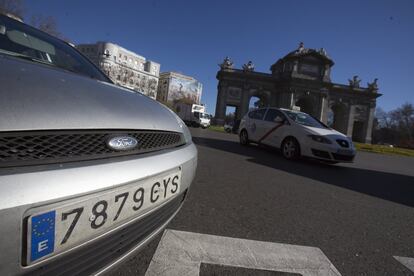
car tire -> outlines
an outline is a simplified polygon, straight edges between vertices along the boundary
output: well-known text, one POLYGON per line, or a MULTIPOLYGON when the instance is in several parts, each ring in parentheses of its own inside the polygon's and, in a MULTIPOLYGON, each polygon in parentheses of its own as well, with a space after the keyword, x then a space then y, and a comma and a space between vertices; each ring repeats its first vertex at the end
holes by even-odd
POLYGON ((248 134, 246 130, 242 130, 240 133, 239 137, 240 141, 240 144, 244 146, 248 146, 250 143, 249 139, 248 138, 248 134))
POLYGON ((292 137, 287 137, 282 143, 281 148, 281 152, 284 158, 290 160, 295 160, 299 158, 300 156, 300 146, 296 139, 292 137))

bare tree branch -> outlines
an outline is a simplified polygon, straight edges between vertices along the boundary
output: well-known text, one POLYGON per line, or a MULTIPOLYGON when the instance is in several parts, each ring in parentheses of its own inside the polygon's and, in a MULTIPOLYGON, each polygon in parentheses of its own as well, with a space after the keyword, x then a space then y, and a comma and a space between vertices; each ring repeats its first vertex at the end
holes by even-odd
POLYGON ((11 16, 18 17, 14 19, 18 19, 23 20, 23 18, 25 11, 25 7, 22 0, 0 0, 0 14, 5 14, 11 16))

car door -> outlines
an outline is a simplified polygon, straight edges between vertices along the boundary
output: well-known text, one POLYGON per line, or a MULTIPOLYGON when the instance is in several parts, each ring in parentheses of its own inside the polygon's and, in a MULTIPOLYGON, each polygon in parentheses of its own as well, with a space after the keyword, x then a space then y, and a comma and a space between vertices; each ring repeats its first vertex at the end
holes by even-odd
POLYGON ((248 115, 249 118, 247 126, 248 134, 250 140, 257 142, 258 140, 261 136, 260 135, 263 131, 261 126, 266 110, 265 108, 264 108, 253 111, 251 111, 248 115))
POLYGON ((267 112, 263 120, 262 126, 265 131, 263 132, 261 137, 260 137, 258 142, 269 145, 275 147, 279 147, 282 140, 285 135, 284 134, 288 125, 287 119, 283 113, 276 109, 270 108, 267 112))

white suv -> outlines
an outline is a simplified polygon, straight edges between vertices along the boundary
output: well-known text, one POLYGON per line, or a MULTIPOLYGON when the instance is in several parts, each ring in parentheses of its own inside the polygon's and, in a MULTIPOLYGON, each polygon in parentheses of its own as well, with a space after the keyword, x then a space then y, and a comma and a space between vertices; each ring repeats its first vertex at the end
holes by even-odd
POLYGON ((309 157, 325 161, 330 163, 345 162, 352 162, 355 156, 356 152, 351 139, 341 133, 330 128, 315 118, 308 114, 302 112, 285 109, 273 108, 263 108, 254 110, 245 115, 241 121, 239 130, 240 144, 247 145, 251 142, 268 145, 276 148, 280 148, 283 156, 287 159, 296 159, 301 156, 309 157))

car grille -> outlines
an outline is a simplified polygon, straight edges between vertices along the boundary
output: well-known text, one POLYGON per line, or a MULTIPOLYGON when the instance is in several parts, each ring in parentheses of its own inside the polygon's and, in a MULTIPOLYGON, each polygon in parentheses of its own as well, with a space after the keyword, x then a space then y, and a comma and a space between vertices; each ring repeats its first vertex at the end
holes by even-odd
POLYGON ((311 149, 311 150, 313 154, 314 155, 318 157, 327 159, 331 159, 331 158, 328 152, 327 151, 323 151, 314 149, 311 149))
POLYGON ((341 147, 348 148, 349 146, 349 142, 345 140, 341 139, 337 139, 336 141, 341 147))
POLYGON ((354 159, 354 155, 345 155, 336 153, 332 153, 332 155, 335 160, 342 161, 352 161, 354 159))
POLYGON ((185 143, 182 133, 159 131, 56 131, 38 132, 8 132, 0 133, 0 168, 5 167, 14 167, 30 165, 36 165, 98 159, 118 156, 138 154, 176 147, 185 143), (135 137, 138 141, 138 145, 133 149, 125 151, 117 151, 107 147, 106 143, 109 138, 121 135, 135 137))
POLYGON ((100 239, 80 249, 68 254, 62 258, 57 259, 49 263, 39 267, 27 274, 29 275, 51 275, 56 276, 89 275, 100 270, 125 254, 137 245, 167 221, 178 209, 185 198, 186 190, 182 195, 175 198, 156 211, 116 232, 100 239))

